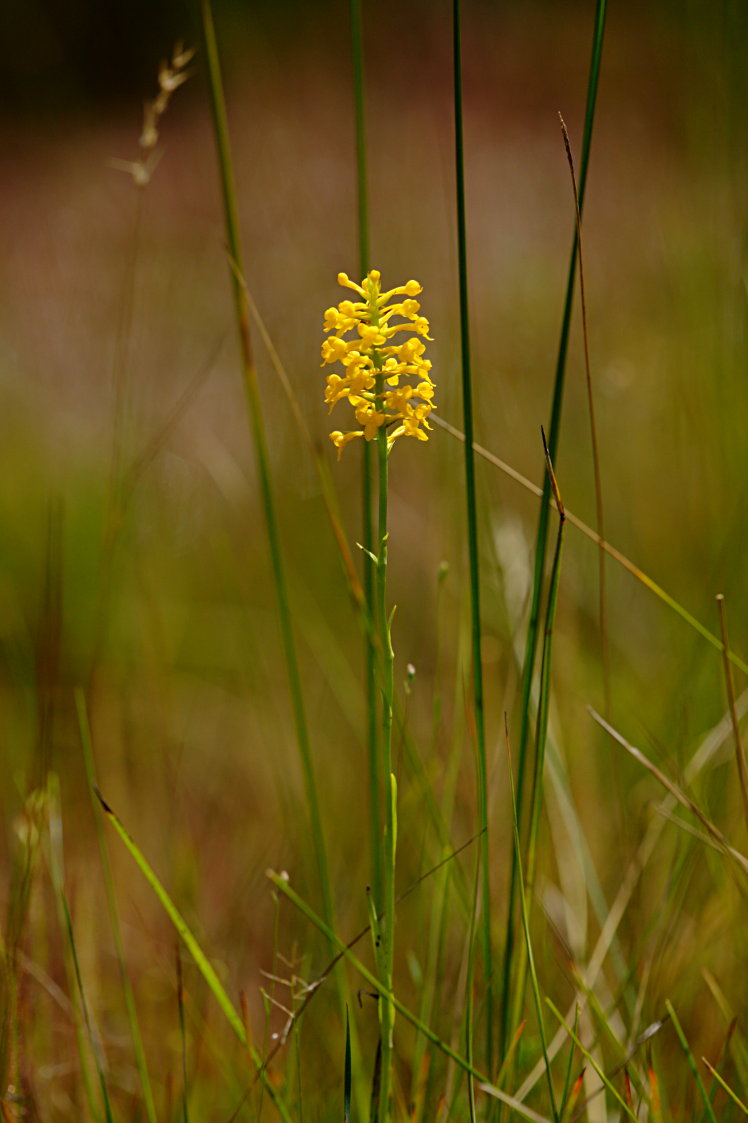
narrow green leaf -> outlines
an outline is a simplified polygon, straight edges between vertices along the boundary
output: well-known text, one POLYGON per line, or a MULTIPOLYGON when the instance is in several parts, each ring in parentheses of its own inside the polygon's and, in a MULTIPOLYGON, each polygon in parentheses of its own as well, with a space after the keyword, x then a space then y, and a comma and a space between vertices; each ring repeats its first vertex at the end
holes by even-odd
POLYGON ((707 1117, 711 1123, 717 1123, 713 1108, 700 1074, 696 1062, 674 1008, 670 1000, 666 1000, 666 1008, 671 1019, 688 1064, 691 1070, 704 1105, 707 1117))
POLYGON ((286 1107, 271 1082, 256 1050, 248 1040, 241 1016, 232 1003, 215 970, 144 855, 105 800, 97 787, 95 791, 103 809, 119 836, 161 904, 204 978, 219 1007, 239 1040, 248 1051, 260 1079, 285 1123, 291 1123, 291 1118, 286 1107))

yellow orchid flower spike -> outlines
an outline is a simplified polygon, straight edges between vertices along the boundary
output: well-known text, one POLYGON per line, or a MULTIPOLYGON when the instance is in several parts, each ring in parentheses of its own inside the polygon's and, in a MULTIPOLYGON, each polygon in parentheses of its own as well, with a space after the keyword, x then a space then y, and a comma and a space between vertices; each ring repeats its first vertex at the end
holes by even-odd
POLYGON ((368 441, 375 439, 380 428, 386 427, 388 451, 399 436, 412 436, 422 441, 427 440, 428 416, 434 408, 430 361, 424 358, 425 346, 423 339, 430 340, 428 320, 420 314, 420 303, 415 299, 423 288, 414 280, 385 292, 381 292, 381 273, 372 269, 359 286, 344 273, 338 273, 338 284, 356 292, 359 299, 342 301, 325 312, 323 328, 328 335, 321 347, 322 366, 341 363, 343 372, 327 374, 325 396, 330 412, 339 401, 347 398, 360 428, 347 432, 335 431, 329 434, 340 455, 349 442, 361 436, 368 441))

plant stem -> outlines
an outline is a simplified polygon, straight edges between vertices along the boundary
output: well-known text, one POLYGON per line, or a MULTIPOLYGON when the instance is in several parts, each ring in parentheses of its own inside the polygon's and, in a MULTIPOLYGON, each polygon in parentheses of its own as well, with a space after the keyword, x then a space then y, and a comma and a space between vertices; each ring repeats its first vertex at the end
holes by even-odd
MULTIPOLYGON (((377 435, 377 452, 379 475, 378 504, 378 535, 376 573, 377 628, 381 663, 381 765, 385 804, 383 883, 384 896, 379 963, 381 981, 388 995, 393 991, 395 905, 396 815, 396 789, 392 766, 392 731, 394 688, 394 654, 392 646, 387 601, 388 515, 388 448, 386 427, 380 426, 377 435)), ((395 1008, 389 997, 380 997, 380 1019, 382 1051, 380 1105, 380 1120, 385 1123, 390 1117, 391 1072, 395 1008)), ((383 391, 383 376, 379 372, 376 377, 376 390, 378 397, 383 391)))
POLYGON ((478 531, 473 438, 473 418, 468 296, 464 169, 460 14, 460 0, 453 1, 454 44, 455 157, 461 342, 466 502, 471 610, 473 697, 475 725, 478 813, 481 835, 481 907, 482 915, 481 938, 486 999, 485 1056, 486 1071, 491 1072, 493 1065, 493 973, 491 935, 490 851, 488 823, 487 775, 482 665, 478 531))
POLYGON ((325 842, 303 699, 302 690, 271 482, 265 427, 250 339, 249 307, 243 271, 234 177, 226 111, 217 45, 209 0, 200 0, 200 6, 215 136, 224 205, 226 234, 230 261, 234 302, 242 359, 242 372, 250 426, 254 442, 257 468, 280 618, 283 645, 289 683, 296 734, 303 774, 314 850, 326 919, 332 926, 333 902, 325 842))
MULTIPOLYGON (((523 671, 521 703, 521 723, 518 756, 516 793, 519 830, 522 840, 524 816, 524 788, 530 730, 532 691, 539 634, 540 608, 549 527, 551 486, 550 477, 545 474, 538 519, 531 604, 523 671)), ((548 440, 548 453, 551 461, 555 466, 559 438, 578 249, 578 235, 575 223, 555 375, 548 440)), ((597 0, 580 167, 578 201, 580 217, 583 211, 593 124, 594 120, 607 6, 607 0, 597 0)), ((513 981, 514 926, 517 890, 517 859, 514 853, 512 858, 505 944, 501 1009, 501 1050, 505 1052, 513 1028, 510 1024, 511 992, 513 981)))
MULTIPOLYGON (((376 669, 376 642, 373 627, 366 626, 364 636, 365 692, 368 718, 367 729, 369 807, 372 892, 377 911, 383 909, 383 884, 382 855, 380 843, 381 818, 379 738, 376 669)), ((356 154, 357 218, 359 250, 359 270, 362 278, 367 275, 369 268, 369 224, 365 118, 364 61, 361 0, 350 0, 356 154)), ((366 607, 371 621, 375 620, 375 576, 372 555, 374 551, 373 507, 373 452, 370 442, 361 441, 361 525, 363 552, 363 585, 366 607)))

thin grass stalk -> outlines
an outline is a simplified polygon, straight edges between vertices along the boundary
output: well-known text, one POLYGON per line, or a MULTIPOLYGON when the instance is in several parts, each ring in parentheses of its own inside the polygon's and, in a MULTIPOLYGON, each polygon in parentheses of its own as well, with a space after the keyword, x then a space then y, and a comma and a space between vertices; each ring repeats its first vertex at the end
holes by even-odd
POLYGON ((598 552, 598 590, 600 639, 604 695, 606 712, 611 713, 610 664, 607 624, 607 604, 606 591, 605 552, 601 544, 605 537, 604 511, 599 448, 589 352, 589 342, 584 274, 584 259, 581 215, 574 163, 569 136, 563 117, 559 114, 573 191, 578 251, 578 266, 586 387, 592 452, 596 516, 596 529, 600 542, 598 552))
MULTIPOLYGON (((377 625, 381 665, 381 769, 386 802, 383 865, 384 913, 381 931, 380 968, 383 984, 389 994, 392 990, 394 955, 396 831, 396 786, 392 766, 392 735, 394 688, 394 653, 391 641, 391 622, 388 615, 387 596, 388 529, 388 448, 386 427, 380 426, 377 433, 377 451, 379 472, 378 493, 378 538, 376 559, 377 625)), ((389 1119, 394 1018, 394 1008, 388 997, 380 1000, 380 1019, 382 1043, 380 1118, 384 1123, 389 1119)), ((380 373, 376 375, 376 391, 379 396, 383 393, 384 378, 380 373)))
POLYGON ((544 786, 543 782, 550 706, 552 646, 560 580, 562 549, 564 539, 565 511, 551 463, 549 450, 546 445, 545 450, 548 470, 559 516, 559 522, 554 555, 551 571, 544 626, 534 760, 530 804, 531 809, 527 848, 527 869, 524 880, 526 893, 532 901, 534 889, 539 827, 543 802, 544 786))
MULTIPOLYGON (((524 819, 524 790, 532 707, 532 691, 537 650, 541 599, 549 526, 550 478, 545 474, 538 519, 531 602, 522 679, 520 735, 517 758, 517 799, 521 838, 524 819)), ((553 391, 548 441, 551 461, 555 463, 559 438, 576 269, 578 238, 575 230, 572 245, 553 391)), ((607 0, 597 0, 580 167, 579 188, 579 212, 583 214, 589 158, 597 97, 607 5, 607 0)), ((506 1048, 511 1028, 510 1021, 517 877, 516 854, 512 854, 503 969, 501 1007, 501 1049, 506 1048)))
POLYGON ((481 940, 486 1002, 485 1033, 485 1063, 489 1072, 493 1069, 493 969, 491 935, 490 860, 490 841, 488 827, 487 772, 481 642, 480 582, 477 507, 475 480, 475 461, 473 445, 473 413, 467 263, 466 212, 465 203, 463 111, 462 94, 461 0, 454 0, 453 9, 455 156, 462 388, 465 441, 465 496, 469 566, 473 696, 476 750, 476 775, 479 828, 482 832, 481 847, 481 940))
POLYGON ((743 1115, 748 1116, 748 1106, 744 1103, 712 1064, 706 1058, 702 1057, 702 1060, 712 1075, 714 1081, 720 1085, 727 1095, 731 1098, 743 1115))
POLYGON ((692 1073, 704 1106, 706 1115, 710 1123, 717 1123, 713 1108, 697 1066, 689 1044, 670 999, 665 1001, 665 1005, 672 1022, 689 1067, 692 1073))
POLYGON ((576 1030, 572 1028, 548 996, 545 1002, 560 1024, 566 1031, 572 1041, 598 1076, 604 1087, 614 1098, 622 1109, 626 1117, 637 1123, 637 1118, 604 1071, 597 1062, 591 1052, 583 1043, 576 1030))
POLYGON ((269 1095, 281 1119, 286 1123, 292 1123, 288 1110, 269 1077, 258 1053, 249 1041, 242 1016, 235 1008, 216 972, 197 940, 148 861, 113 810, 97 788, 95 792, 104 812, 159 901, 176 931, 186 947, 228 1023, 241 1044, 248 1050, 252 1064, 264 1089, 269 1095))
POLYGON ((723 653, 723 661, 727 698, 733 730, 738 777, 742 798, 745 823, 748 829, 748 768, 741 737, 737 711, 733 678, 729 655, 730 650, 724 598, 720 593, 717 597, 723 653))
POLYGON ((326 848, 305 711, 271 480, 264 421, 251 345, 249 307, 246 293, 236 201, 236 193, 219 56, 209 0, 199 0, 210 95, 224 208, 224 214, 235 310, 242 357, 242 372, 250 426, 254 442, 257 467, 279 612, 294 720, 311 826, 312 838, 325 915, 332 924, 333 902, 326 848))
MULTIPOLYGON (((344 958, 344 953, 339 950, 322 972, 307 986, 305 996, 294 1013, 294 1022, 298 1021, 305 1012, 308 1006, 338 963, 344 958)), ((414 892, 419 885, 442 869, 475 841, 474 837, 450 853, 434 866, 423 874, 395 899, 395 907, 414 892)), ((376 913, 371 892, 366 895, 369 912, 369 923, 344 945, 350 951, 368 935, 376 937, 383 914, 376 913)), ((281 1035, 269 1053, 265 1051, 264 1068, 268 1066, 285 1043, 285 1036, 281 1035)), ((422 1016, 420 1021, 424 1024, 429 1020, 422 1016)), ((340 945, 340 941, 336 936, 336 945, 340 945)), ((444 908, 441 913, 444 917, 444 908)))
POLYGON ((34 879, 37 870, 42 836, 41 810, 46 806, 46 797, 40 789, 27 796, 24 809, 29 825, 13 856, 7 891, 7 916, 4 934, 0 934, 0 958, 2 962, 2 986, 0 990, 0 1080, 6 1081, 0 1087, 21 1087, 21 1057, 20 990, 18 957, 28 915, 34 879))
POLYGON ((50 878, 54 892, 59 924, 64 938, 64 960, 73 1013, 75 1035, 85 1099, 91 1116, 97 1123, 102 1117, 97 1105, 90 1065, 92 1060, 97 1076, 107 1118, 111 1121, 111 1115, 102 1064, 88 1011, 77 952, 71 916, 65 890, 65 880, 59 780, 56 773, 50 772, 47 779, 47 798, 50 878))
POLYGON ((75 692, 75 702, 85 770, 93 807, 108 911, 113 938, 135 1061, 140 1081, 146 1117, 150 1123, 157 1123, 157 1115, 132 985, 128 971, 113 877, 99 803, 95 795, 96 777, 90 726, 85 693, 78 688, 75 692))
MULTIPOLYGON (((478 893, 481 877, 481 866, 480 855, 478 855, 475 872, 473 899, 473 906, 470 916, 466 978, 465 1033, 466 1057, 469 1063, 473 1065, 474 1053, 474 972, 475 950, 475 928, 478 911, 477 904, 478 893)), ((469 1076, 467 1081, 469 1114, 470 1123, 476 1123, 475 1084, 469 1076)))
POLYGON ((343 1123, 350 1123, 351 1119, 350 1112, 352 1074, 351 1061, 351 1047, 349 1013, 346 1007, 345 1040, 344 1070, 343 1123))
POLYGON ((423 1022, 391 991, 387 991, 380 978, 365 965, 341 939, 291 886, 284 876, 270 870, 266 873, 269 879, 295 906, 310 922, 319 931, 329 939, 368 985, 382 998, 387 999, 391 1002, 397 1013, 401 1016, 458 1066, 464 1073, 483 1083, 487 1083, 485 1075, 439 1036, 430 1026, 423 1022))
MULTIPOLYGON (((546 1037, 544 1017, 531 940, 529 911, 525 883, 522 873, 522 858, 515 788, 510 758, 509 774, 512 805, 512 813, 514 844, 517 854, 519 874, 519 895, 522 921, 525 940, 525 961, 529 966, 530 975, 546 1075, 552 1118, 558 1123, 559 1115, 556 1105, 551 1069, 551 1064, 546 1037)), ((507 750, 509 751, 509 736, 507 727, 507 750)))
MULTIPOLYGON (((571 1082, 575 1049, 572 1042, 570 1049, 562 1093, 560 1099, 560 1106, 559 1111, 562 1120, 567 1118, 571 1113, 573 1106, 571 1100, 578 1080, 573 1087, 571 1082)), ((578 1004, 575 1012, 574 1029, 578 1033, 580 1010, 578 1004)))
MULTIPOLYGON (((364 637, 365 694, 367 706, 367 733, 371 868, 371 885, 377 912, 383 907, 383 877, 381 848, 379 844, 382 821, 381 796, 381 768, 379 744, 378 697, 376 674, 377 652, 372 629, 366 627, 364 637)), ((369 240, 368 178, 367 173, 363 31, 361 0, 350 0, 351 36, 354 100, 357 200, 357 220, 360 277, 368 275, 370 255, 369 240)), ((373 451, 369 441, 361 441, 361 520, 363 555, 363 590, 370 618, 375 617, 375 568, 372 556, 374 551, 373 490, 373 451)))
POLYGON ((175 949, 175 953, 177 980, 177 1000, 180 1041, 180 1048, 182 1067, 182 1113, 183 1123, 189 1123, 189 1119, 187 1054, 187 1040, 185 1018, 183 968, 178 944, 175 949))
MULTIPOLYGON (((559 521, 545 616, 533 774, 530 798, 530 822, 527 837, 527 867, 523 878, 520 868, 520 893, 522 900, 522 927, 529 925, 534 891, 539 831, 544 790, 544 772, 550 704, 552 645, 560 579, 562 550, 564 537, 565 511, 553 468, 544 432, 543 439, 547 470, 559 517, 559 521)), ((535 968, 532 962, 528 928, 524 946, 520 947, 515 963, 515 974, 511 1018, 511 1025, 517 1025, 521 1019, 525 993, 528 966, 532 977, 535 968)), ((517 829, 519 833, 519 820, 517 816, 517 829)))
POLYGON ((66 929, 84 1021, 97 1073, 100 1091, 104 1108, 104 1115, 107 1123, 114 1123, 109 1095, 106 1080, 103 1062, 90 1018, 85 992, 69 906, 66 895, 63 890, 60 899, 66 929))
MULTIPOLYGON (((610 542, 602 541, 596 531, 574 514, 568 508, 566 514, 567 522, 590 540, 603 548, 607 554, 698 634, 717 651, 723 651, 722 640, 690 613, 686 608, 614 546, 610 542)), ((480 444, 473 443, 475 453, 498 469, 529 492, 540 498, 543 493, 541 488, 480 444)), ((438 416, 432 415, 433 422, 459 440, 465 441, 464 433, 438 416)), ((748 676, 748 661, 740 656, 733 650, 728 650, 727 654, 728 662, 748 676)))

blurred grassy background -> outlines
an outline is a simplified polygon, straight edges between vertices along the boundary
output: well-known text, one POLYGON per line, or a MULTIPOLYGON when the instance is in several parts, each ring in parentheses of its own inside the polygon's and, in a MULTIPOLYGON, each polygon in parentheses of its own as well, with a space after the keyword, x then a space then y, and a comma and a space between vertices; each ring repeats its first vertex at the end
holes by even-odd
MULTIPOLYGON (((178 38, 197 42, 194 22, 175 4, 128 14, 126 28, 99 33, 79 6, 80 37, 42 5, 29 10, 3 61, 5 171, 0 187, 4 250, 0 264, 0 624, 4 772, 0 866, 10 870, 24 799, 50 766, 61 774, 70 893, 91 992, 116 1054, 119 1026, 106 921, 71 691, 91 683, 91 719, 102 788, 224 968, 232 989, 247 988, 258 1027, 257 970, 270 968, 274 910, 263 871, 283 867, 310 896, 316 889, 232 322, 214 153, 200 56, 163 123, 161 161, 144 195, 135 243, 136 190, 108 160, 135 158, 142 99, 153 95, 157 65, 178 38), (117 363, 128 371, 124 463, 131 464, 162 434, 131 491, 108 579, 102 570, 117 363), (195 391, 173 424, 164 424, 191 383, 195 391), (132 276, 132 318, 121 334, 132 276)), ((716 632, 715 593, 725 593, 735 649, 747 653, 744 561, 746 510, 746 54, 748 23, 743 4, 615 5, 609 15, 584 227, 587 298, 608 538, 716 632)), ((556 111, 562 111, 578 152, 592 18, 588 3, 474 4, 465 10, 466 169, 478 441, 536 482, 543 480, 539 426, 547 421, 574 206, 556 111)), ((353 130, 347 6, 234 4, 219 8, 249 284, 316 440, 328 440, 318 356, 323 309, 339 300, 336 272, 357 273, 353 130)), ((423 285, 440 416, 460 426, 449 9, 444 3, 381 4, 365 14, 373 262, 392 285, 414 275, 423 285)), ((365 923, 366 808, 359 639, 312 466, 262 346, 256 343, 271 452, 342 932, 365 923)), ((411 734, 438 795, 445 762, 464 746, 451 835, 457 845, 474 830, 473 764, 463 719, 465 573, 461 446, 438 428, 429 445, 397 449, 392 464, 391 576, 399 682, 409 661, 418 671, 407 706, 411 734), (441 561, 450 564, 441 597, 437 577, 441 561)), ((561 594, 553 722, 604 891, 614 893, 657 787, 592 725, 584 707, 601 704, 595 547, 569 529, 561 594)), ((613 563, 608 563, 614 721, 674 776, 725 708, 719 655, 613 563)), ((647 961, 651 1017, 665 995, 695 1003, 706 967, 744 1004, 747 984, 729 933, 730 894, 716 893, 703 852, 690 850, 678 893, 667 890, 684 842, 672 827, 623 931, 630 956, 647 961)), ((479 464, 496 901, 508 877, 509 811, 501 730, 504 710, 513 711, 537 501, 488 464, 479 464)), ((112 850, 138 997, 153 1012, 150 1048, 171 1067, 173 1043, 159 1028, 173 1002, 173 934, 125 856, 112 850)), ((557 477, 568 507, 591 523, 595 516, 580 324, 575 324, 557 477)), ((422 798, 403 757, 400 876, 404 887, 429 864, 434 845, 422 798)), ((733 822, 738 805, 728 749, 697 795, 718 823, 733 822)), ((28 954, 54 978, 57 969, 42 887, 33 898, 28 954)), ((356 456, 332 466, 352 544, 359 536, 356 456)), ((281 951, 320 961, 320 943, 288 916, 281 951)), ((701 1006, 689 1027, 703 1045, 721 1032, 714 1008, 701 1006)), ((419 953, 420 904, 408 903, 399 927, 419 953)), ((65 1048, 63 1021, 38 1045, 51 1060, 65 1048)))

